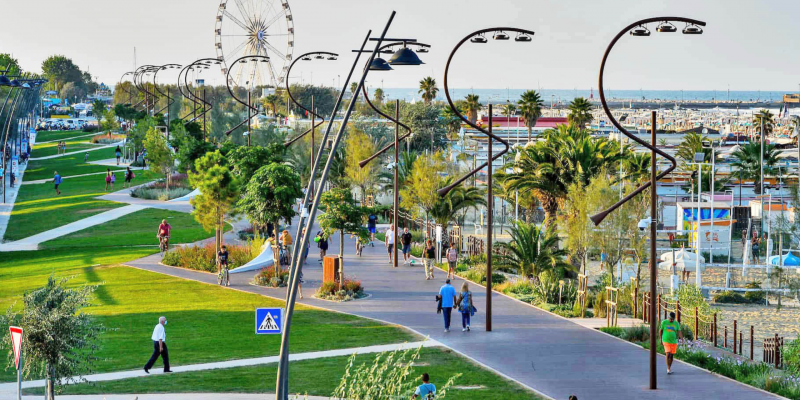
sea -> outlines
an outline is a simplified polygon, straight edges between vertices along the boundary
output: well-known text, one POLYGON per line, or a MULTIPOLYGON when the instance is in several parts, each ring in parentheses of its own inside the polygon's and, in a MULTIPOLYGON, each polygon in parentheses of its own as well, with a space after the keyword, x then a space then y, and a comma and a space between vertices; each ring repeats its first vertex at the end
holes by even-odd
MULTIPOLYGON (((752 103, 770 102, 781 103, 784 93, 796 93, 796 90, 776 91, 743 91, 709 90, 618 90, 612 89, 605 89, 606 100, 625 101, 682 102, 729 102, 733 104, 737 102, 752 103)), ((450 90, 452 100, 464 99, 468 94, 477 94, 482 104, 490 101, 495 104, 502 104, 508 101, 515 102, 527 89, 481 89, 462 88, 450 90)), ((593 98, 599 101, 597 89, 535 89, 540 93, 543 100, 546 104, 566 104, 576 97, 593 98)), ((384 88, 385 98, 390 99, 397 99, 409 101, 421 101, 421 96, 418 92, 419 88, 384 88)), ((446 100, 443 90, 441 86, 436 100, 446 100)))

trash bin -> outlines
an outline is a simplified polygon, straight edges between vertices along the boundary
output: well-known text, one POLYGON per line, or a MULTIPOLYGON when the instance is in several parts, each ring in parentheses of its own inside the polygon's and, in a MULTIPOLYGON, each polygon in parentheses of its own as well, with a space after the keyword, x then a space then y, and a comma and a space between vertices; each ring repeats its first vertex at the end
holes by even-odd
POLYGON ((328 282, 339 282, 340 276, 340 259, 337 254, 330 256, 325 256, 323 263, 323 283, 328 282))

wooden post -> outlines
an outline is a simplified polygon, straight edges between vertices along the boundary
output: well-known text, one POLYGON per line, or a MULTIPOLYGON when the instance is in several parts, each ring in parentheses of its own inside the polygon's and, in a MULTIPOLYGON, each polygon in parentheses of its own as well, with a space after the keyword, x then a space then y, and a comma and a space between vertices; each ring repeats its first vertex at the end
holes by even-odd
POLYGON ((718 342, 717 341, 717 315, 718 314, 714 313, 713 318, 713 343, 714 347, 717 347, 718 342))
POLYGON ((657 318, 653 321, 655 322, 659 319, 661 319, 662 303, 661 293, 658 296, 658 301, 657 308, 658 312, 657 313, 657 318))
POLYGON ((773 347, 774 351, 774 365, 776 369, 778 369, 780 365, 780 351, 779 342, 778 344, 779 339, 778 335, 776 332, 774 339, 773 347))
POLYGON ((737 322, 734 318, 733 325, 733 353, 736 354, 737 354, 737 322))
POLYGON ((741 330, 739 333, 739 355, 742 355, 743 339, 743 333, 741 330))
POLYGON ((681 319, 681 314, 680 301, 678 300, 676 300, 676 308, 677 320, 679 324, 682 322, 681 319))
POLYGON ((754 357, 754 328, 751 324, 750 331, 750 360, 753 361, 754 357))
POLYGON ((727 325, 725 325, 724 328, 724 333, 723 348, 726 348, 727 350, 727 325))
POLYGON ((694 311, 694 322, 695 337, 695 341, 699 340, 699 329, 698 331, 699 325, 698 312, 698 308, 699 307, 695 306, 694 311))

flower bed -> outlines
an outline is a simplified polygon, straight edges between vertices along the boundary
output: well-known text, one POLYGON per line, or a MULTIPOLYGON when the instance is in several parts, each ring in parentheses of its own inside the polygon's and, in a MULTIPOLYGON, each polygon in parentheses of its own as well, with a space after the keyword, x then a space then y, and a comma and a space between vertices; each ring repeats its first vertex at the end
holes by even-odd
POLYGON ((123 134, 111 134, 103 133, 105 134, 94 135, 90 140, 91 143, 96 144, 113 144, 122 141, 127 137, 123 134))
POLYGON ((166 180, 162 179, 152 183, 140 186, 135 189, 131 192, 131 197, 153 200, 165 201, 185 196, 193 190, 188 181, 188 176, 185 174, 173 174, 171 178, 169 186, 169 193, 166 192, 166 180))
POLYGON ((280 269, 276 270, 275 266, 269 266, 264 268, 256 275, 251 283, 258 286, 272 287, 274 288, 286 286, 288 284, 289 274, 288 270, 280 269))
MULTIPOLYGON (((177 246, 168 251, 162 259, 162 263, 166 265, 209 272, 217 272, 215 247, 213 243, 208 243, 203 246, 177 246)), ((229 269, 233 269, 245 264, 257 256, 260 252, 252 250, 257 247, 251 242, 247 245, 226 245, 229 252, 229 269)))
POLYGON ((324 282, 315 294, 315 297, 322 299, 342 302, 367 297, 360 280, 354 280, 345 278, 343 282, 341 291, 338 288, 338 284, 335 282, 324 282))

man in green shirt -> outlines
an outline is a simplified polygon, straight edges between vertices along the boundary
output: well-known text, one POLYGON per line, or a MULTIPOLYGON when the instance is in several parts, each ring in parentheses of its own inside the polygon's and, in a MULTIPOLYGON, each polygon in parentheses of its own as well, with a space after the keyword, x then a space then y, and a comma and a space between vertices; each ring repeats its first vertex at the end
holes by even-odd
POLYGON ((680 324, 675 321, 675 313, 670 311, 668 320, 664 320, 661 322, 660 329, 661 341, 665 351, 667 367, 667 375, 671 374, 671 367, 677 348, 677 342, 678 338, 683 339, 680 324))

